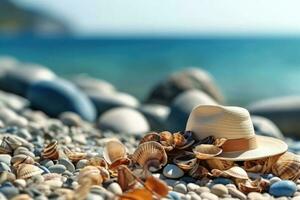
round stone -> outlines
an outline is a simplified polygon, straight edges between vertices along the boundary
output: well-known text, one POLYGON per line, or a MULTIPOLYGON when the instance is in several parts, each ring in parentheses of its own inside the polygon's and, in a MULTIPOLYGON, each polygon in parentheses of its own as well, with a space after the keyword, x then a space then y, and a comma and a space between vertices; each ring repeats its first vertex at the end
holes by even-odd
POLYGON ((0 193, 4 194, 6 198, 10 199, 15 196, 19 194, 19 192, 18 188, 17 188, 13 186, 8 186, 4 185, 6 186, 1 186, 0 189, 0 193))
POLYGON ((209 193, 210 192, 210 188, 203 186, 199 187, 201 188, 196 189, 195 193, 196 192, 199 196, 201 193, 208 192, 209 193))
POLYGON ((61 158, 63 159, 59 159, 58 162, 60 164, 65 166, 68 171, 73 172, 75 171, 75 167, 72 162, 67 159, 61 158))
POLYGON ((261 193, 255 192, 251 192, 247 195, 249 200, 254 200, 263 199, 263 195, 261 193))
POLYGON ((121 195, 122 194, 122 190, 119 184, 115 182, 111 183, 107 188, 107 190, 117 195, 121 195))
POLYGON ((221 178, 217 178, 213 180, 213 184, 221 184, 225 185, 229 184, 233 184, 233 181, 231 179, 225 178, 219 177, 221 178))
POLYGON ((204 193, 201 193, 200 197, 203 199, 212 200, 218 200, 219 199, 218 196, 212 193, 206 192, 202 192, 204 193))
POLYGON ((236 188, 228 187, 227 186, 229 194, 233 197, 237 198, 241 200, 247 200, 247 196, 243 193, 237 189, 236 188))
POLYGON ((102 130, 110 130, 119 133, 127 133, 136 134, 148 132, 150 129, 149 125, 146 119, 142 114, 137 111, 130 108, 121 107, 119 108, 115 108, 103 113, 99 120, 98 127, 102 130))
POLYGON ((297 190, 296 184, 294 182, 287 180, 282 180, 284 181, 279 181, 272 184, 269 189, 269 193, 274 196, 277 197, 285 196, 288 197, 293 196, 293 195, 297 190))
POLYGON ((11 159, 12 157, 10 155, 6 154, 0 154, 0 162, 2 162, 8 165, 9 167, 11 164, 11 159))
POLYGON ((48 168, 51 173, 56 173, 61 174, 65 172, 66 171, 66 167, 64 165, 60 164, 56 164, 56 165, 51 166, 48 168))
POLYGON ((270 179, 270 185, 271 185, 277 182, 281 181, 282 180, 278 177, 274 177, 270 179))
POLYGON ((61 120, 64 125, 69 126, 74 126, 78 127, 82 125, 82 120, 80 116, 75 113, 71 112, 62 112, 64 113, 60 114, 59 119, 61 120))
POLYGON ((86 165, 88 161, 89 160, 84 159, 79 161, 78 161, 76 165, 76 169, 81 169, 86 166, 86 165))
POLYGON ((190 195, 191 199, 192 200, 201 200, 201 197, 197 194, 194 192, 189 192, 188 194, 190 195))
POLYGON ((91 102, 85 94, 84 94, 73 85, 69 82, 61 79, 56 79, 51 81, 41 81, 37 82, 30 87, 27 94, 27 97, 31 103, 31 106, 36 109, 41 110, 47 114, 51 116, 56 117, 60 114, 67 111, 71 111, 76 113, 84 119, 90 121, 94 121, 96 116, 96 112, 95 108, 91 102), (48 99, 51 99, 51 103, 49 103, 48 99))
POLYGON ((200 186, 194 183, 188 183, 187 186, 188 191, 191 192, 191 191, 195 192, 200 189, 200 186))
POLYGON ((284 137, 283 135, 276 125, 270 120, 264 117, 258 116, 251 116, 251 119, 253 123, 254 129, 256 134, 266 136, 272 137, 280 139, 284 139, 284 137))
POLYGON ((171 164, 167 164, 164 168, 163 171, 163 175, 168 178, 176 179, 181 177, 185 174, 184 173, 180 168, 175 165, 171 164))
POLYGON ((216 103, 213 99, 206 94, 201 91, 197 90, 188 90, 177 96, 174 100, 171 105, 171 110, 166 122, 167 128, 170 131, 178 131, 185 130, 186 123, 189 116, 192 110, 197 106, 205 104, 210 104, 215 105, 216 103))
POLYGON ((229 192, 228 193, 228 188, 222 184, 216 184, 211 187, 211 192, 216 195, 220 197, 222 197, 228 194, 229 192))
POLYGON ((187 193, 187 186, 183 183, 178 183, 180 184, 176 184, 173 189, 174 191, 185 194, 187 193))

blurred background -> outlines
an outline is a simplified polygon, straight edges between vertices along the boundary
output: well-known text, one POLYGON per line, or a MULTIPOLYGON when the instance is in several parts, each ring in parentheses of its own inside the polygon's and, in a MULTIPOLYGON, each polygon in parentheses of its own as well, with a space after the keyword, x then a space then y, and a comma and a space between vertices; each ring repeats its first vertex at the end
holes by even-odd
POLYGON ((87 74, 93 77, 103 79, 115 85, 119 90, 130 93, 140 99, 145 99, 153 86, 173 72, 184 69, 189 66, 200 67, 212 75, 229 104, 246 105, 257 100, 272 97, 300 94, 300 41, 298 37, 300 32, 300 24, 299 1, 288 1, 256 0, 237 1, 229 0, 188 0, 155 0, 147 1, 135 0, 127 1, 109 0, 44 0, 40 1, 32 0, 0 0, 0 55, 6 55, 14 57, 20 61, 36 63, 46 66, 59 75, 68 78, 76 74, 87 74))

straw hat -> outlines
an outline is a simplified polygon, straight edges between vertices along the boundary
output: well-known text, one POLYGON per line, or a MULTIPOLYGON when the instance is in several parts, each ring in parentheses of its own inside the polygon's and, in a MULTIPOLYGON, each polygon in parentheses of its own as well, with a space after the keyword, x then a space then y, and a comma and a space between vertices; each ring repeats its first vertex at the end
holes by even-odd
POLYGON ((226 160, 240 161, 260 159, 266 157, 277 155, 286 152, 288 147, 286 143, 276 138, 255 135, 253 125, 249 113, 246 109, 239 107, 231 107, 215 105, 202 105, 193 109, 187 122, 186 130, 193 131, 195 138, 200 140, 212 135, 216 138, 225 138, 229 139, 222 145, 223 153, 215 158, 226 160))

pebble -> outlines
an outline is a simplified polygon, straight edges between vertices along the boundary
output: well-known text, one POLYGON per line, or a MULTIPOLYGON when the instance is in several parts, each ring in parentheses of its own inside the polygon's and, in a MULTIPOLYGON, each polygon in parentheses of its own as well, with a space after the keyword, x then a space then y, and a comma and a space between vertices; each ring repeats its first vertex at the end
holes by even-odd
POLYGON ((188 183, 187 186, 188 191, 191 192, 191 191, 195 192, 200 189, 200 186, 194 183, 188 183))
POLYGON ((188 194, 190 195, 191 199, 192 200, 201 200, 201 197, 197 194, 194 192, 189 192, 188 194))
POLYGON ((220 197, 222 197, 228 194, 229 193, 227 187, 222 184, 216 184, 211 187, 211 192, 216 195, 220 197))
POLYGON ((164 176, 169 178, 176 179, 181 177, 185 174, 184 173, 180 168, 175 165, 171 164, 167 164, 164 168, 163 170, 163 174, 164 176))
POLYGON ((213 184, 221 184, 225 185, 229 184, 233 184, 233 181, 231 179, 225 178, 217 178, 213 180, 213 184))
POLYGON ((76 169, 80 169, 86 166, 86 165, 88 161, 89 160, 83 159, 79 161, 78 161, 76 165, 76 169))
POLYGON ((195 192, 199 195, 202 193, 207 192, 209 193, 210 192, 210 188, 206 187, 202 187, 198 188, 195 192))
POLYGON ((65 166, 68 171, 73 172, 75 171, 75 167, 72 162, 68 160, 63 158, 64 159, 60 159, 59 158, 58 163, 65 166))
POLYGON ((233 197, 235 197, 242 200, 247 200, 247 196, 243 193, 237 189, 230 187, 228 189, 229 194, 233 197))
POLYGON ((263 195, 261 193, 255 192, 250 192, 247 196, 249 200, 258 200, 263 199, 263 195))
POLYGON ((182 200, 180 199, 184 198, 185 195, 174 191, 172 191, 168 193, 168 197, 173 200, 182 200))
POLYGON ((1 186, 0 189, 0 193, 2 193, 9 199, 19 194, 19 191, 16 187, 12 186, 8 186, 4 185, 6 186, 1 186))
POLYGON ((270 185, 271 185, 277 182, 281 181, 282 180, 278 177, 274 177, 270 179, 270 185))
POLYGON ((282 180, 284 181, 279 181, 275 183, 272 184, 269 189, 269 193, 274 196, 276 197, 285 196, 289 197, 293 195, 297 190, 296 184, 294 182, 286 180, 282 180))
POLYGON ((11 159, 12 157, 10 155, 6 154, 0 154, 0 162, 2 162, 8 165, 9 167, 11 164, 11 159))
POLYGON ((175 191, 181 193, 186 194, 188 190, 187 191, 187 186, 185 184, 181 183, 177 184, 176 184, 173 189, 175 191))
POLYGON ((54 165, 48 168, 51 173, 56 173, 61 174, 65 172, 66 171, 66 167, 64 165, 60 164, 55 164, 57 165, 54 165))
POLYGON ((207 192, 204 192, 200 194, 200 196, 202 199, 213 200, 218 200, 219 199, 217 195, 207 192))
POLYGON ((107 190, 115 194, 120 195, 122 194, 122 190, 119 184, 115 182, 111 183, 107 188, 107 190))

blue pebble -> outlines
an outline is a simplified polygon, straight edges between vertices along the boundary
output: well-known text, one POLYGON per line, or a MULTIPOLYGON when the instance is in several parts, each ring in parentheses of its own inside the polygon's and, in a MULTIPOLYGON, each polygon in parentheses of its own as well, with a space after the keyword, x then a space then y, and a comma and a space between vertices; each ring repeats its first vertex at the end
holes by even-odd
POLYGON ((63 112, 70 111, 78 114, 84 119, 88 121, 94 121, 96 117, 96 111, 94 106, 87 96, 83 93, 71 83, 62 79, 53 79, 55 80, 40 81, 33 84, 28 90, 27 97, 30 102, 32 107, 43 111, 47 114, 53 117, 56 117, 63 112))
POLYGON ((264 174, 260 176, 262 177, 269 180, 270 179, 274 177, 274 175, 272 174, 264 174))
POLYGON ((293 195, 297 190, 296 184, 293 182, 288 180, 284 180, 275 183, 270 186, 269 191, 270 194, 276 197, 286 196, 287 197, 293 196, 293 195))
POLYGON ((233 181, 231 179, 225 178, 217 178, 213 180, 213 184, 221 184, 225 185, 229 184, 233 184, 233 181))
POLYGON ((43 170, 43 174, 47 174, 51 172, 44 166, 40 165, 38 167, 43 170))
POLYGON ((4 196, 8 198, 9 199, 10 199, 15 196, 19 194, 19 190, 15 187, 14 186, 4 185, 6 186, 1 186, 0 189, 0 193, 4 194, 4 196))
POLYGON ((181 199, 178 194, 175 194, 177 193, 172 191, 170 192, 169 192, 167 196, 169 199, 176 200, 181 200, 181 199))

